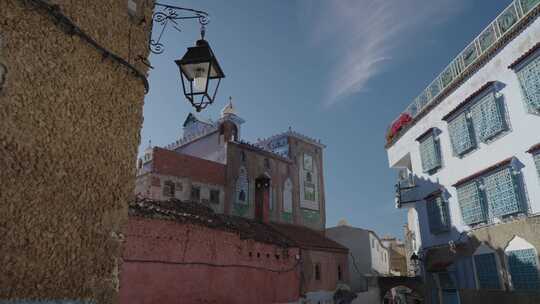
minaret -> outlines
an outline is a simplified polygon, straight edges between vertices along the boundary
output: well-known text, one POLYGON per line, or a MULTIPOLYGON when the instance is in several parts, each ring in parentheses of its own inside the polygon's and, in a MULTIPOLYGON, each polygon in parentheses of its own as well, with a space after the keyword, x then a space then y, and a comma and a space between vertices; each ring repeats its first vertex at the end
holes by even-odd
POLYGON ((229 97, 229 103, 222 109, 221 113, 221 117, 219 121, 219 130, 220 134, 219 139, 220 143, 225 143, 231 141, 238 141, 240 138, 240 125, 245 122, 237 114, 232 102, 232 97, 229 97))

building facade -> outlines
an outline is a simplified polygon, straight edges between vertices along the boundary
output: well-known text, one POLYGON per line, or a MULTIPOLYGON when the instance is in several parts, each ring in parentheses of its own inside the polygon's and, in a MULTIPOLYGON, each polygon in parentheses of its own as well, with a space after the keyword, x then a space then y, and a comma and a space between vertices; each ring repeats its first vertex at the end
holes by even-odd
POLYGON ((323 167, 323 145, 318 141, 290 130, 252 144, 241 140, 241 130, 245 121, 237 115, 231 102, 221 111, 221 117, 216 121, 202 121, 190 113, 183 123, 183 136, 167 147, 148 147, 137 164, 137 179, 135 193, 139 198, 157 200, 176 200, 180 204, 187 202, 203 205, 226 217, 239 218, 262 223, 297 244, 301 271, 300 295, 308 295, 312 292, 333 292, 340 283, 348 283, 348 268, 347 248, 325 237, 325 205, 323 167))
POLYGON ((540 10, 540 1, 517 0, 512 2, 421 94, 389 128, 386 146, 390 167, 399 171, 396 199, 397 207, 407 210, 406 250, 415 253, 415 262, 419 262, 416 273, 423 276, 433 292, 429 300, 433 303, 475 303, 486 296, 486 291, 499 295, 501 300, 511 293, 512 304, 537 299, 540 288, 538 254, 540 247, 539 221, 540 203, 540 133, 535 130, 540 130, 540 22, 537 18, 540 10))
POLYGON ((349 267, 350 284, 352 292, 364 292, 368 290, 368 282, 369 278, 380 276, 386 276, 390 275, 390 254, 389 250, 383 243, 376 233, 372 231, 354 227, 345 224, 326 229, 326 236, 349 249, 349 259, 348 263, 349 267))
POLYGON ((142 124, 143 101, 148 85, 145 77, 148 67, 136 58, 147 58, 151 22, 141 23, 139 19, 151 20, 153 1, 128 1, 2 0, 0 6, 0 146, 1 214, 0 219, 3 267, 0 273, 0 299, 13 299, 29 302, 85 300, 94 303, 118 303, 118 277, 121 249, 120 227, 127 221, 127 200, 132 196, 135 179, 133 164, 136 160, 142 124))
POLYGON ((206 122, 198 119, 190 113, 183 124, 183 135, 180 139, 156 152, 155 148, 149 147, 139 161, 136 194, 155 199, 162 199, 165 193, 170 193, 165 197, 199 201, 203 203, 213 202, 210 206, 217 212, 251 218, 265 219, 274 222, 301 225, 324 232, 325 222, 325 207, 323 165, 323 146, 320 142, 290 130, 263 140, 259 140, 256 144, 250 144, 241 140, 241 126, 245 121, 237 115, 231 102, 222 111, 221 118, 215 122, 206 122), (174 196, 167 185, 175 184, 174 196), (267 203, 263 204, 260 198, 266 197, 267 203))
POLYGON ((389 265, 391 275, 396 276, 407 276, 407 258, 405 244, 401 241, 395 237, 389 236, 384 236, 381 240, 384 246, 388 249, 390 263, 390 267, 389 265))

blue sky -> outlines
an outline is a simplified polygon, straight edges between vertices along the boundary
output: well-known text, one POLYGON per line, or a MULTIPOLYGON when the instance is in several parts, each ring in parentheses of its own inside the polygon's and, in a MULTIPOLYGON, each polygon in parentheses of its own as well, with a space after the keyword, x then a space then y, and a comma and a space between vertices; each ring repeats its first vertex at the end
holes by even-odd
MULTIPOLYGON (((379 235, 392 234, 402 238, 402 228, 406 221, 406 211, 394 209, 393 190, 396 173, 388 167, 384 146, 386 129, 391 122, 479 32, 509 4, 510 0, 276 0, 271 1, 255 0, 161 0, 165 3, 207 11, 211 17, 206 37, 215 52, 226 75, 214 104, 200 114, 201 118, 216 118, 231 95, 240 115, 246 120, 242 130, 243 138, 251 141, 284 131, 290 126, 301 133, 320 139, 327 147, 325 151, 325 174, 327 226, 332 227, 342 218, 355 226, 375 230, 379 235)), ((164 36, 165 53, 149 58, 154 68, 150 73, 150 91, 145 100, 141 150, 152 140, 152 144, 160 146, 173 142, 181 133, 181 125, 187 114, 193 110, 185 100, 181 91, 178 70, 173 60, 180 58, 199 36, 197 22, 182 22, 182 32, 168 30, 164 36)))

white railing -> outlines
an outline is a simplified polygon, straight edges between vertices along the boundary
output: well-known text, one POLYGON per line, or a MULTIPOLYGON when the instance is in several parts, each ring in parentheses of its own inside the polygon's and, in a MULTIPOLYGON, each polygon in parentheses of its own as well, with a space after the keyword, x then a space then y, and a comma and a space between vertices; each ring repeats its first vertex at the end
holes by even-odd
POLYGON ((532 11, 540 4, 540 0, 514 0, 509 6, 504 9, 502 13, 497 16, 493 22, 492 22, 454 59, 418 97, 408 106, 404 112, 410 115, 413 119, 435 100, 444 90, 460 79, 462 75, 482 57, 486 52, 488 52, 516 26, 522 22, 527 16, 532 11))

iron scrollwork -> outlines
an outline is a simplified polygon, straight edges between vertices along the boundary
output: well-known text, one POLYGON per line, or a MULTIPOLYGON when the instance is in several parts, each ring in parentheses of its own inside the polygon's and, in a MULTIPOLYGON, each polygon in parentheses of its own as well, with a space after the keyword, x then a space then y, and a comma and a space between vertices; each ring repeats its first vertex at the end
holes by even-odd
POLYGON ((152 19, 155 28, 156 24, 160 29, 157 39, 150 37, 149 47, 150 51, 155 54, 159 54, 164 53, 165 47, 161 40, 164 33, 168 26, 171 25, 176 30, 180 32, 181 30, 178 20, 182 20, 193 19, 198 21, 201 27, 201 35, 204 39, 206 25, 209 23, 209 14, 203 11, 156 3, 155 6, 157 11, 154 13, 152 19))

